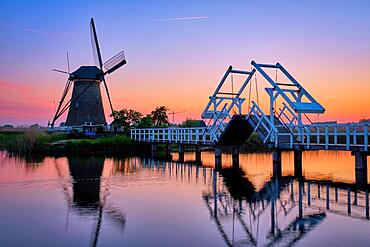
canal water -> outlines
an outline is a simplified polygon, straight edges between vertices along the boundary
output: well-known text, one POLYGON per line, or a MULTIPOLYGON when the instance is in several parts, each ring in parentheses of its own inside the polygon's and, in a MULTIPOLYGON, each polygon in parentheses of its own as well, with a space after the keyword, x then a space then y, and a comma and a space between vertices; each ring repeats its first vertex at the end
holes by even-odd
POLYGON ((26 159, 19 157, 11 157, 5 153, 0 153, 0 246, 293 246, 366 246, 370 241, 370 222, 367 218, 368 206, 367 182, 360 184, 356 180, 353 158, 349 152, 303 152, 302 176, 294 176, 293 153, 282 153, 282 172, 280 176, 273 175, 272 154, 241 154, 239 166, 232 166, 231 155, 223 155, 223 169, 214 169, 214 154, 210 152, 202 153, 202 165, 194 163, 195 153, 186 153, 184 162, 176 162, 177 158, 174 153, 172 161, 137 158, 122 159, 98 157, 72 158, 64 157, 58 158, 26 159))

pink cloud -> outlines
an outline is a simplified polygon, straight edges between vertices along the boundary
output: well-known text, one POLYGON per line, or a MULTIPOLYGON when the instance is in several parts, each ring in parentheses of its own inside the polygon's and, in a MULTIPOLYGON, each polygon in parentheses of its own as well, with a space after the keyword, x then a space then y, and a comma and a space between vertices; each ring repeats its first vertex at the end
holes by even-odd
POLYGON ((23 85, 18 83, 9 82, 9 81, 0 80, 0 123, 15 123, 20 124, 32 122, 36 121, 42 123, 46 122, 51 117, 53 112, 52 101, 45 98, 41 92, 36 94, 36 86, 23 85))
POLYGON ((0 80, 0 89, 4 89, 19 90, 26 91, 31 89, 32 88, 26 85, 22 85, 15 83, 10 82, 2 80, 0 80))

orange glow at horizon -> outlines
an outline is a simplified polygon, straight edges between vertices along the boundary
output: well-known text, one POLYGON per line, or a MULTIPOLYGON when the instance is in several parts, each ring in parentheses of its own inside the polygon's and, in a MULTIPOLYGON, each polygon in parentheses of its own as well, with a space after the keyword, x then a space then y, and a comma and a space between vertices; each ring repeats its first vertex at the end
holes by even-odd
MULTIPOLYGON (((150 113, 156 106, 165 105, 172 111, 186 111, 175 116, 175 122, 181 122, 188 118, 195 119, 200 119, 200 115, 223 74, 226 69, 226 66, 214 66, 213 70, 191 73, 189 68, 182 71, 176 71, 166 75, 165 71, 157 71, 150 75, 142 75, 124 71, 107 79, 113 103, 115 109, 129 108, 137 110, 145 114, 150 113), (225 68, 221 70, 216 68, 225 68)), ((318 65, 303 70, 302 67, 291 69, 291 66, 283 64, 324 107, 326 111, 323 115, 311 117, 313 121, 321 121, 356 122, 364 118, 370 118, 370 98, 368 94, 370 90, 370 71, 365 70, 357 71, 361 68, 347 68, 347 74, 339 74, 334 71, 317 71, 318 65)), ((25 86, 9 81, 0 81, 0 89, 0 113, 2 117, 0 122, 7 123, 7 117, 18 123, 35 118, 35 122, 43 119, 45 125, 54 113, 53 104, 57 104, 63 85, 58 81, 58 86, 55 86, 53 99, 52 100, 50 89, 46 91, 38 88, 30 82, 25 86)), ((260 102, 264 110, 268 109, 268 100, 264 88, 269 85, 258 75, 260 102)), ((103 86, 101 87, 105 111, 108 123, 110 118, 110 111, 103 86)), ((243 95, 247 100, 244 106, 244 112, 248 106, 248 87, 243 95)), ((256 101, 253 81, 252 99, 256 101)))

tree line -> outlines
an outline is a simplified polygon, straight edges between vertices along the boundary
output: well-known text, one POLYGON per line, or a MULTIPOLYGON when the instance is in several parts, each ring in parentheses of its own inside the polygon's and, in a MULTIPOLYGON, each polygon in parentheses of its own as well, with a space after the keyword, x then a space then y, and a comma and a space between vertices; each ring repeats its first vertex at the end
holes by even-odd
POLYGON ((169 127, 168 115, 167 113, 169 109, 164 106, 158 106, 149 114, 145 115, 140 112, 133 109, 127 109, 115 110, 111 116, 114 118, 113 124, 118 127, 123 129, 125 133, 128 133, 130 128, 135 127, 139 128, 162 127, 169 127))
MULTIPOLYGON (((158 106, 148 114, 145 115, 140 112, 133 109, 122 109, 118 111, 115 110, 111 116, 115 119, 112 123, 117 127, 122 128, 125 133, 129 135, 129 130, 134 127, 137 128, 165 127, 169 127, 171 125, 176 125, 170 123, 168 119, 169 119, 168 114, 169 109, 165 106, 158 106)), ((205 123, 201 120, 188 119, 183 122, 178 126, 185 127, 204 127, 205 123)))

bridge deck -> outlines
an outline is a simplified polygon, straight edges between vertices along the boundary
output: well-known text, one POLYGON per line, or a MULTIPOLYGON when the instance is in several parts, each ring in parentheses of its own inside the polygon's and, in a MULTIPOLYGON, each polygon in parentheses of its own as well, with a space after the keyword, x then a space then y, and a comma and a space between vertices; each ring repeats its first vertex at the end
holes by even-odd
MULTIPOLYGON (((266 146, 270 148, 275 148, 297 150, 341 150, 369 152, 369 124, 319 124, 303 125, 299 126, 295 125, 291 125, 279 126, 274 133, 267 133, 267 130, 261 129, 261 123, 251 124, 251 129, 255 130, 260 136, 262 140, 266 139, 266 146), (283 132, 282 128, 288 129, 283 132)), ((169 143, 216 146, 217 145, 225 145, 223 139, 230 139, 222 136, 214 138, 207 127, 199 127, 195 128, 159 128, 137 129, 131 129, 131 138, 137 141, 156 143, 169 143)), ((238 127, 232 124, 233 120, 229 124, 225 126, 225 133, 235 136, 235 133, 229 133, 228 128, 230 125, 233 130, 238 131, 238 127)), ((244 135, 245 141, 251 133, 249 130, 248 135, 244 135)))

